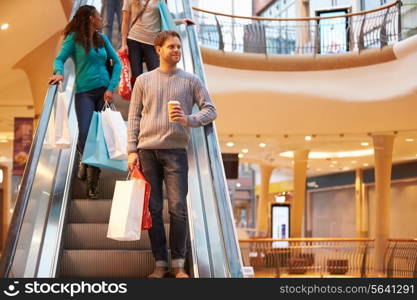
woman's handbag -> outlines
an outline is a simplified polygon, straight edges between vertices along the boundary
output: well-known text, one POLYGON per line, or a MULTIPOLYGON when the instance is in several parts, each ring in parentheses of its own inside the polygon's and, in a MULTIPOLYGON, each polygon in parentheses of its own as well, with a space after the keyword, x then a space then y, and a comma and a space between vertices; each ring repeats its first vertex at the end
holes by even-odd
POLYGON ((176 26, 173 18, 171 14, 168 9, 167 5, 166 5, 165 1, 159 1, 158 3, 159 13, 160 11, 161 25, 161 31, 172 30, 176 30, 176 26))

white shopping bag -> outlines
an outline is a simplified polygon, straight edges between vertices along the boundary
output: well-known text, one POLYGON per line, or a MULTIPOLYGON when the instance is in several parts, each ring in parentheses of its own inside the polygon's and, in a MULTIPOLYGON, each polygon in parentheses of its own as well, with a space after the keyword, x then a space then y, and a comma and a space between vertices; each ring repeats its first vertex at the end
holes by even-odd
POLYGON ((71 140, 70 136, 68 116, 68 103, 66 97, 66 92, 62 90, 62 85, 63 84, 59 83, 56 101, 55 106, 55 110, 56 111, 52 110, 49 122, 48 127, 44 141, 44 145, 49 148, 55 148, 62 149, 70 147, 71 140))
POLYGON ((130 241, 139 240, 141 236, 141 229, 146 183, 145 181, 132 178, 131 180, 123 181, 116 181, 116 185, 113 197, 111 210, 108 229, 107 238, 122 241, 130 241))
POLYGON ((71 142, 69 130, 68 111, 68 104, 65 91, 62 91, 62 84, 59 84, 59 88, 57 96, 56 104, 55 117, 55 147, 61 149, 70 147, 71 142))
POLYGON ((128 156, 127 151, 127 127, 120 112, 115 110, 112 110, 108 104, 106 104, 103 111, 101 112, 102 116, 102 123, 105 140, 110 159, 122 160, 126 160, 128 156))

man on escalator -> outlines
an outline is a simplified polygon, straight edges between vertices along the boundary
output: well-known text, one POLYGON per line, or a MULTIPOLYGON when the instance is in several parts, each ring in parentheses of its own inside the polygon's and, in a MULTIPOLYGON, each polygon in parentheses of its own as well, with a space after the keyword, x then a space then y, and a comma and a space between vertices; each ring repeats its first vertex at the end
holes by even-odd
POLYGON ((188 162, 186 149, 189 141, 189 127, 197 127, 206 125, 212 122, 217 116, 215 108, 206 89, 198 77, 179 69, 177 65, 181 58, 181 39, 178 33, 174 31, 165 31, 158 34, 154 42, 160 61, 159 68, 141 75, 137 78, 132 94, 129 110, 128 125, 128 165, 130 170, 138 164, 142 172, 151 185, 151 192, 149 204, 153 224, 149 232, 153 254, 155 259, 155 269, 149 278, 163 278, 168 272, 168 258, 165 232, 162 215, 163 206, 162 183, 165 182, 170 218, 170 231, 171 267, 176 279, 189 277, 184 268, 186 250, 187 228, 187 211, 186 198, 188 191, 188 162), (196 113, 192 114, 192 108, 195 103, 201 109, 196 113), (168 102, 175 104, 168 113, 168 102))

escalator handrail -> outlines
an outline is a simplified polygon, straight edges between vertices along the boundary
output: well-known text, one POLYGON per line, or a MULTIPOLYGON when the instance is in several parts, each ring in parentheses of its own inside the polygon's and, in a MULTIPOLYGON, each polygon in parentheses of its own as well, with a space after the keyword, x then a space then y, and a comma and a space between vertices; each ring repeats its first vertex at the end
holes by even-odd
POLYGON ((16 202, 7 237, 0 262, 0 277, 4 278, 8 276, 10 271, 13 259, 15 255, 18 242, 18 238, 20 234, 29 200, 39 161, 46 133, 51 112, 53 108, 57 91, 57 85, 50 85, 45 98, 42 112, 39 121, 35 136, 31 146, 29 155, 22 178, 16 200, 16 202))
MULTIPOLYGON (((214 189, 217 197, 217 202, 226 250, 226 255, 230 264, 229 267, 232 277, 242 277, 242 261, 236 231, 235 233, 232 211, 229 194, 227 188, 227 184, 222 162, 222 158, 214 124, 212 123, 205 126, 204 128, 209 156, 211 171, 213 178, 214 189)), ((201 54, 199 50, 196 26, 187 26, 187 32, 190 44, 195 46, 191 48, 194 66, 194 71, 196 75, 200 77, 204 84, 206 83, 201 54)), ((185 18, 192 18, 192 11, 188 0, 183 0, 185 18)))

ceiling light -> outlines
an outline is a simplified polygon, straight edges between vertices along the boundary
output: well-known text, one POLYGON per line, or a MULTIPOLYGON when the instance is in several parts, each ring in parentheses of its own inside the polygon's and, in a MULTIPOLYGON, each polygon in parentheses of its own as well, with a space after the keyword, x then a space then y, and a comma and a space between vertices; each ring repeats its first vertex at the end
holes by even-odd
POLYGON ((307 141, 311 141, 312 137, 310 136, 305 136, 305 140, 307 141))
POLYGON ((242 152, 246 154, 247 152, 248 154, 249 150, 245 148, 245 149, 242 150, 242 152))
POLYGON ((1 138, 0 143, 6 143, 9 141, 6 139, 2 139, 1 138))
POLYGON ((344 171, 351 169, 348 167, 343 167, 342 170, 346 170, 344 171))
POLYGON ((406 140, 404 141, 409 142, 414 142, 414 139, 410 138, 406 138, 406 140))
POLYGON ((363 166, 366 167, 370 165, 368 163, 364 163, 363 166))
POLYGON ((316 169, 316 171, 323 171, 321 170, 323 169, 320 168, 316 169))
POLYGON ((331 164, 338 164, 338 162, 336 161, 331 161, 331 164))
POLYGON ((234 145, 234 143, 232 142, 227 142, 226 145, 228 147, 233 147, 234 145))
POLYGON ((236 187, 240 188, 241 186, 242 185, 238 182, 237 184, 236 182, 236 187))
POLYGON ((265 143, 261 143, 260 142, 259 147, 264 148, 266 147, 266 144, 265 143))
POLYGON ((239 155, 238 153, 238 158, 243 158, 244 156, 241 152, 239 155))
POLYGON ((357 162, 358 161, 354 160, 350 162, 353 164, 356 164, 357 162))
POLYGON ((361 146, 365 146, 363 147, 369 146, 369 143, 367 142, 363 142, 362 141, 361 146))
POLYGON ((5 30, 9 28, 9 24, 5 23, 3 24, 2 24, 0 28, 2 29, 0 30, 5 30))
MULTIPOLYGON (((357 157, 370 156, 374 154, 374 150, 372 149, 368 149, 364 150, 347 151, 339 152, 309 152, 309 156, 308 154, 309 159, 319 159, 336 158, 357 157)), ((294 156, 293 152, 291 151, 286 151, 288 152, 283 152, 279 154, 282 157, 293 158, 294 156)))

